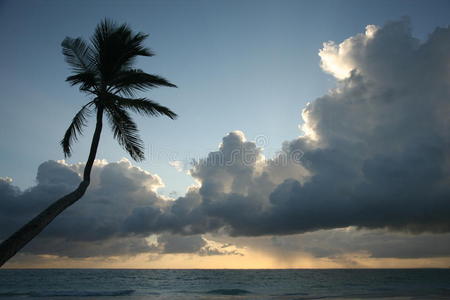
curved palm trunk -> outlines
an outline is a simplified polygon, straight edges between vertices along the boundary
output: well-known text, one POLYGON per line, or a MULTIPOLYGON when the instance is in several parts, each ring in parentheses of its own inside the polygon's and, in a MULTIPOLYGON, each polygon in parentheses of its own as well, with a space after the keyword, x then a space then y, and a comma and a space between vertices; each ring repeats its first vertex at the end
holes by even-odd
POLYGON ((77 189, 56 201, 7 239, 0 244, 0 267, 12 257, 37 235, 62 212, 68 207, 72 205, 84 195, 90 183, 90 175, 95 158, 99 142, 102 129, 103 106, 99 105, 97 108, 97 115, 96 126, 92 141, 88 160, 84 169, 83 180, 79 185, 77 189))

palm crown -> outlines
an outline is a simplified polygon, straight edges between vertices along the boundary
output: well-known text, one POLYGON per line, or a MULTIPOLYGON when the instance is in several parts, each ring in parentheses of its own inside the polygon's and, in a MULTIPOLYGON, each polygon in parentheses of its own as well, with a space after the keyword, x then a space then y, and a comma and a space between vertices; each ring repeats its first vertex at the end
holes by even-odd
POLYGON ((133 63, 138 56, 154 56, 151 51, 143 46, 143 41, 149 36, 142 33, 133 33, 129 27, 125 24, 119 26, 105 18, 97 27, 89 43, 80 38, 75 39, 67 37, 62 43, 63 52, 66 62, 71 66, 73 74, 65 79, 72 85, 78 85, 81 91, 91 94, 94 99, 82 107, 73 119, 61 142, 65 156, 70 157, 72 144, 77 140, 77 136, 81 134, 86 124, 86 119, 93 110, 97 110, 97 114, 105 112, 107 116, 113 132, 114 137, 133 159, 138 161, 144 159, 144 148, 143 143, 139 136, 137 127, 130 116, 129 111, 151 116, 164 115, 172 119, 176 118, 176 114, 168 108, 146 98, 135 98, 136 92, 145 90, 160 86, 177 87, 162 77, 146 73, 139 69, 133 69, 133 63))

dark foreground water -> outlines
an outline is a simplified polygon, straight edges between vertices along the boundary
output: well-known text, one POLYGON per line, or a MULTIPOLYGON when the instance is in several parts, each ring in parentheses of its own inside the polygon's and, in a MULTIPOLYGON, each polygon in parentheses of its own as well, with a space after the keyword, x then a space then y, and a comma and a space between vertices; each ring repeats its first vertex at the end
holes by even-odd
POLYGON ((97 269, 29 270, 2 270, 0 272, 0 299, 61 299, 65 300, 76 299, 112 299, 116 300, 171 299, 283 299, 287 300, 316 299, 394 299, 398 300, 415 299, 450 299, 450 269, 377 270, 101 270, 97 269))

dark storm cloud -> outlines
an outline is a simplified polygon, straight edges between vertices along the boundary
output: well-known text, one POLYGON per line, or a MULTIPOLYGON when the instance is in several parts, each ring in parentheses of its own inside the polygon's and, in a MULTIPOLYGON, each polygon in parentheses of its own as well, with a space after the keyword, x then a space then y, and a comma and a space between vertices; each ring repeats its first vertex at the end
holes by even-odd
POLYGON ((162 235, 158 237, 158 243, 163 245, 164 249, 163 253, 193 253, 197 252, 206 245, 206 241, 202 237, 198 235, 185 236, 173 235, 162 235))
MULTIPOLYGON (((362 228, 419 233, 427 232, 442 233, 450 231, 450 65, 450 28, 437 28, 424 43, 412 37, 408 20, 389 23, 380 28, 368 26, 366 32, 350 38, 340 44, 326 43, 320 53, 323 69, 339 79, 337 88, 308 104, 302 113, 304 135, 283 145, 282 151, 273 159, 265 160, 256 144, 246 140, 242 132, 233 132, 224 137, 219 149, 194 165, 189 173, 202 184, 200 188, 192 187, 186 195, 175 200, 166 200, 155 192, 162 183, 158 177, 135 167, 124 161, 116 163, 97 163, 94 169, 93 182, 86 196, 52 223, 40 239, 64 240, 66 245, 49 249, 34 242, 26 249, 35 253, 56 253, 61 255, 76 256, 71 246, 89 249, 88 243, 102 245, 92 252, 110 256, 116 248, 121 254, 154 251, 174 253, 206 251, 203 238, 198 235, 210 232, 226 233, 235 236, 283 235, 352 226, 362 228), (155 233, 164 234, 159 240, 166 248, 161 250, 142 242, 145 237, 155 233), (183 239, 187 234, 197 237, 183 239)), ((0 180, 1 208, 0 237, 4 237, 51 201, 76 187, 83 164, 71 165, 47 161, 39 167, 36 186, 23 192, 14 187, 8 179, 0 180)), ((376 256, 387 257, 396 253, 367 245, 376 256)), ((401 248, 401 243, 393 242, 393 248, 401 248)), ((307 251, 326 256, 311 248, 307 251)))
POLYGON ((320 53, 323 69, 340 79, 336 89, 309 104, 302 112, 305 135, 284 145, 282 154, 275 159, 264 161, 256 144, 245 140, 241 132, 233 132, 224 138, 219 151, 211 153, 191 169, 191 175, 202 183, 202 187, 180 198, 158 217, 153 209, 138 207, 130 218, 140 231, 168 230, 176 233, 197 234, 225 228, 229 234, 251 236, 275 234, 288 234, 350 226, 377 228, 414 232, 448 232, 450 228, 449 142, 450 134, 450 28, 437 28, 424 43, 412 37, 408 19, 402 21, 389 23, 382 27, 368 26, 366 32, 348 39, 339 45, 326 43, 320 53), (140 217, 147 221, 144 225, 136 221, 140 217))
POLYGON ((366 253, 375 258, 420 258, 445 257, 449 255, 450 251, 450 234, 435 234, 427 233, 419 235, 411 235, 398 232, 390 232, 386 230, 357 230, 353 228, 347 228, 345 229, 321 230, 304 234, 286 237, 277 236, 272 238, 271 243, 264 241, 256 246, 262 248, 272 248, 274 253, 278 252, 282 255, 287 256, 303 252, 309 253, 317 257, 338 257, 350 253, 366 253))
MULTIPOLYGON (((156 193, 156 189, 162 186, 162 180, 157 176, 133 166, 126 159, 115 163, 108 163, 104 161, 95 161, 92 173, 92 183, 84 198, 66 210, 56 219, 34 240, 24 248, 24 253, 57 255, 75 258, 94 257, 104 257, 122 255, 134 255, 142 253, 197 253, 201 255, 239 255, 238 252, 220 249, 210 244, 200 234, 191 236, 162 234, 157 238, 157 243, 148 242, 146 238, 153 232, 148 231, 149 226, 156 233, 164 232, 169 228, 180 228, 175 223, 176 216, 170 216, 169 211, 180 214, 182 209, 188 209, 189 200, 177 202, 168 201, 156 193)), ((75 189, 81 180, 79 175, 84 168, 84 164, 69 165, 63 162, 49 161, 40 165, 37 177, 37 185, 23 192, 13 186, 10 179, 0 177, 0 214, 0 239, 5 238, 38 213, 58 197, 75 189)))
MULTIPOLYGON (((53 254, 74 257, 97 256, 104 256, 122 254, 135 254, 155 250, 142 239, 127 235, 122 229, 122 224, 131 212, 132 208, 138 206, 157 206, 164 203, 153 190, 162 184, 158 177, 142 170, 131 166, 126 160, 115 163, 109 163, 98 161, 93 167, 92 185, 83 200, 78 202, 68 209, 48 227, 44 230, 39 239, 30 243, 24 250, 37 254, 53 254)), ((25 191, 21 192, 6 180, 0 180, 0 188, 1 198, 0 239, 5 238, 57 198, 75 189, 80 181, 79 173, 83 168, 85 164, 68 165, 62 162, 48 161, 39 166, 37 178, 37 185, 25 191)))

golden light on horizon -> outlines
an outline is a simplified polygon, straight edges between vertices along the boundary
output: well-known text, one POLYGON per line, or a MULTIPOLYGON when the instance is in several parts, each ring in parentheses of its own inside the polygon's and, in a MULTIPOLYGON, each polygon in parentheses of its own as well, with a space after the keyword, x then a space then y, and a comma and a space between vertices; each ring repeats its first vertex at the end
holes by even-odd
POLYGON ((404 259, 394 258, 374 258, 362 253, 354 253, 333 257, 317 258, 307 254, 300 254, 296 256, 285 257, 273 255, 269 253, 250 249, 241 250, 243 255, 222 255, 202 256, 195 254, 142 254, 133 256, 74 259, 49 255, 43 255, 32 258, 23 256, 13 260, 7 264, 5 268, 96 268, 141 269, 307 269, 362 268, 447 268, 450 264, 450 258, 446 257, 404 259))

